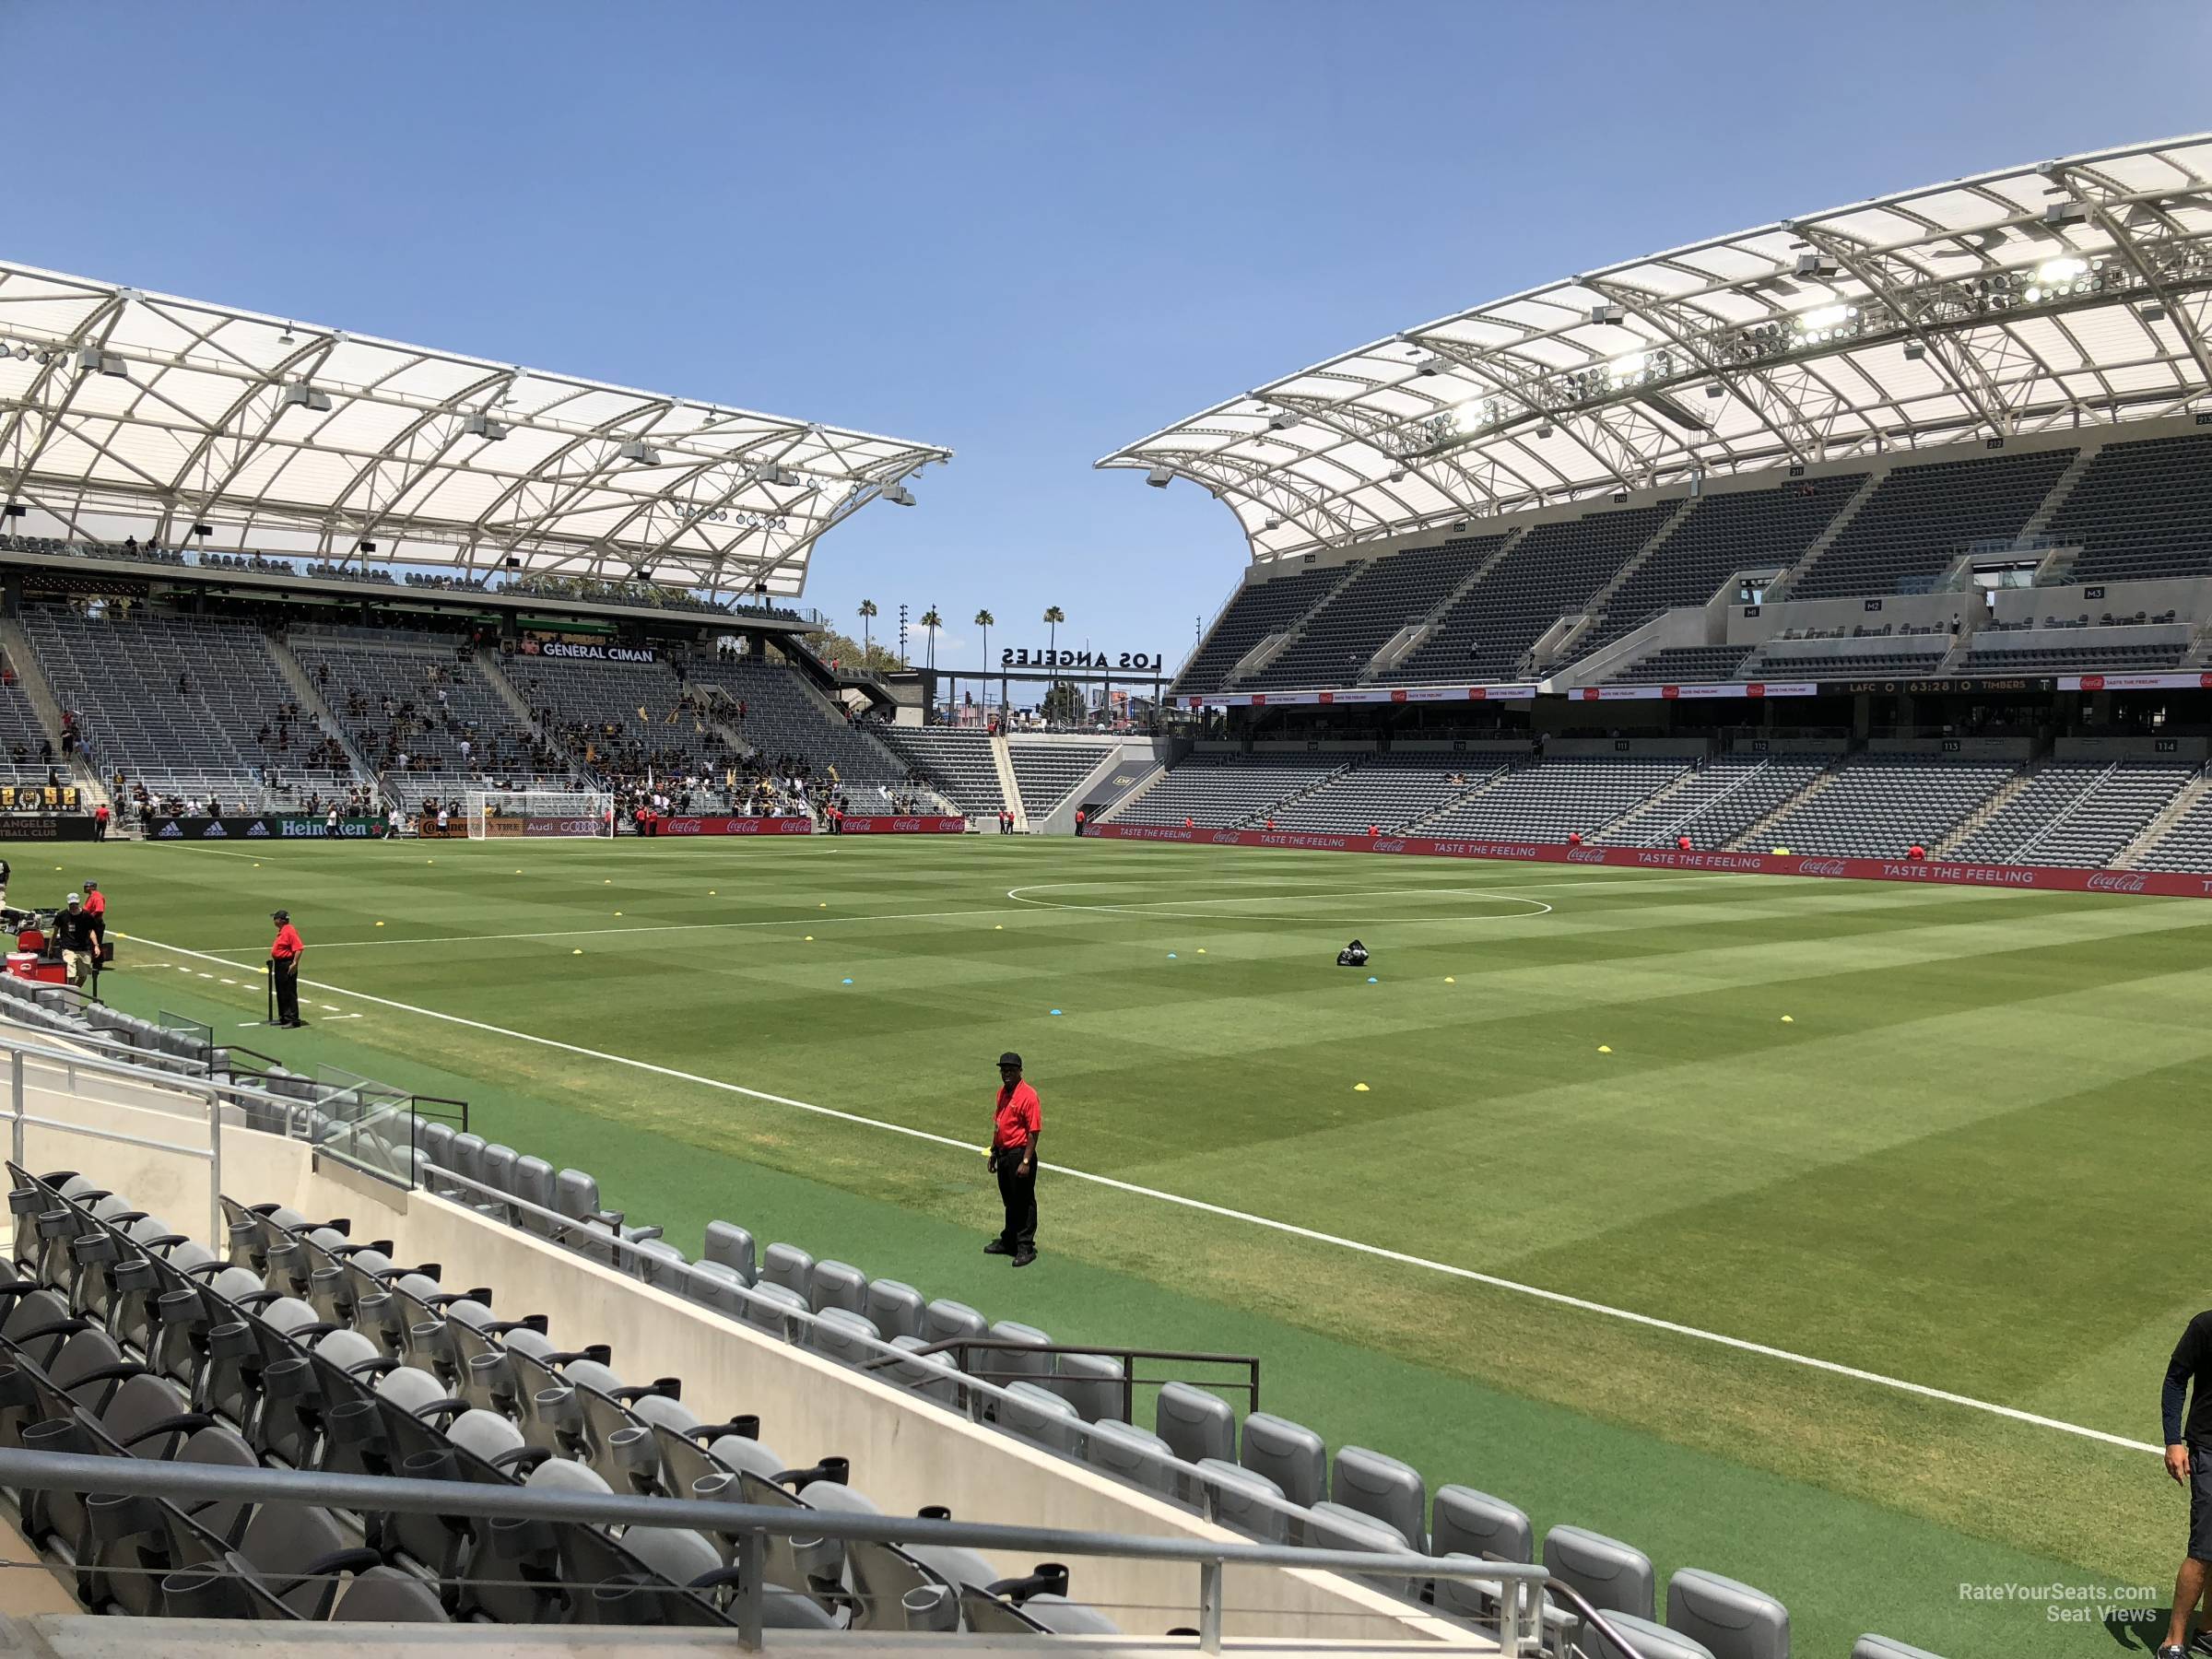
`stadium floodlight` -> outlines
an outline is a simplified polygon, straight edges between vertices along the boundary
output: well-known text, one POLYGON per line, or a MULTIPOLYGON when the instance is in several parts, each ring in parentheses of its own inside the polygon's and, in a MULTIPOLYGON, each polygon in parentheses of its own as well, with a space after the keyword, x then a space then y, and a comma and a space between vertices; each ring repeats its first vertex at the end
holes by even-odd
POLYGON ((648 466, 656 466, 661 463, 658 452, 643 441, 632 441, 620 444, 616 458, 624 462, 648 466))
POLYGON ((502 441, 509 435, 510 428, 505 424, 487 415, 479 413, 469 416, 465 422, 464 434, 489 441, 502 441))
POLYGON ((129 375, 127 363, 118 356, 92 347, 86 347, 79 351, 76 358, 76 365, 80 371, 127 380, 129 375))
POLYGON ((31 355, 29 346, 18 344, 14 348, 13 354, 17 360, 28 360, 31 355))
POLYGON ((1632 351, 1609 359, 1605 367, 1607 377, 1617 384, 1637 380, 1645 373, 1649 359, 1644 351, 1632 351))
POLYGON ((1298 425, 1301 418, 1297 412, 1287 409, 1279 409, 1269 417, 1267 424, 1271 430, 1284 430, 1298 425))
POLYGON ((1447 372, 1453 366, 1453 360, 1440 354, 1432 354, 1415 360, 1414 368, 1417 374, 1425 377, 1431 377, 1447 372))
POLYGON ((280 411, 293 407, 301 407, 316 412, 327 412, 333 407, 332 401, 328 394, 306 382, 294 382, 285 386, 280 401, 280 411))
POLYGON ((1799 278, 1826 278, 1837 276, 1840 272, 1840 265, 1832 256, 1816 252, 1801 253, 1795 261, 1794 274, 1799 278))
POLYGON ((2057 226, 2082 223, 2088 219, 2088 206, 2077 201, 2050 203, 2043 210, 2042 218, 2045 225, 2057 226))
POLYGON ((1591 308, 1587 313, 1587 320, 1590 324, 1604 325, 1619 325, 1625 323, 1627 313, 1624 307, 1615 303, 1606 302, 1591 308))
POLYGON ((1169 486, 1174 476, 1171 468, 1162 465, 1154 466, 1147 472, 1146 481, 1148 486, 1157 488, 1164 488, 1169 486))
POLYGON ((1495 400, 1471 400, 1455 406, 1449 411, 1449 418, 1456 430, 1462 434, 1470 434, 1495 418, 1496 408, 1495 400))
POLYGON ((884 499, 898 506, 904 507, 912 507, 915 503, 915 496, 901 483, 894 483, 883 492, 884 499))

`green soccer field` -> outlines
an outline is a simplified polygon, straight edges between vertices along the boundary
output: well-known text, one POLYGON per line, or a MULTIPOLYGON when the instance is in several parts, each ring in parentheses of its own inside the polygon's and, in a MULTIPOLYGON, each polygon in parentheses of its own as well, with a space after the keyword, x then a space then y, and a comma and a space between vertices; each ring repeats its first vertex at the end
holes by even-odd
POLYGON ((102 990, 132 1012, 189 1014, 302 1070, 327 1062, 470 1102, 479 1133, 597 1174, 609 1201, 692 1250, 713 1216, 1078 1341, 1228 1349, 1262 1357, 1267 1407, 1523 1506, 1541 1527, 1569 1521, 1759 1585, 1790 1604, 1800 1653, 1837 1656, 1869 1628, 1951 1654, 2102 1652, 2148 1627, 2054 1621, 2043 1595, 1992 1604, 1961 1586, 2068 1584, 2164 1607, 2184 1512, 2151 1451, 2073 1431, 2153 1442, 2163 1360, 2184 1320, 2206 1303, 2193 1216, 2212 905, 2170 900, 1098 842, 819 839, 804 841, 16 849, 15 901, 46 901, 91 873, 110 893, 124 965, 102 990), (1045 1104, 1041 1263, 1019 1274, 978 1251, 998 1220, 982 1158, 998 1053, 1020 1050, 1045 1104), (307 1032, 235 1029, 262 1018, 268 910, 281 902, 309 939, 307 1032), (1352 934, 1374 951, 1365 971, 1333 966, 1352 934))

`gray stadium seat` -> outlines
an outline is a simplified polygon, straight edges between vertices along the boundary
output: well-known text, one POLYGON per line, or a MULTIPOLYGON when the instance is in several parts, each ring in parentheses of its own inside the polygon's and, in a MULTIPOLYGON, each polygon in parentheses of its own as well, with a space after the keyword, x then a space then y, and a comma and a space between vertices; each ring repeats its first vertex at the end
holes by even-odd
POLYGON ((863 1367, 878 1358, 877 1347, 881 1336, 876 1326, 862 1315, 839 1308, 824 1309, 808 1332, 806 1341, 812 1350, 847 1366, 863 1367))
POLYGON ((1579 1527, 1555 1526, 1545 1535, 1541 1560, 1551 1575, 1566 1583, 1600 1611, 1618 1610, 1649 1620, 1656 1618, 1655 1573, 1649 1558, 1627 1544, 1579 1527))
POLYGON ((754 1237, 747 1230, 727 1221, 714 1220, 706 1224, 702 1260, 718 1264, 733 1270, 739 1275, 747 1285, 753 1283, 758 1275, 754 1237))
POLYGON ((858 1269, 843 1262, 829 1260, 814 1264, 808 1277, 807 1291, 811 1304, 818 1312, 836 1309, 865 1317, 868 1278, 858 1269))
POLYGON ((1120 1477, 1158 1494, 1171 1498, 1181 1497, 1179 1472, 1172 1465, 1173 1452, 1163 1440, 1148 1431, 1109 1419, 1092 1424, 1085 1436, 1084 1458, 1091 1466, 1120 1477))
POLYGON ((753 1287, 742 1317, 746 1323, 777 1336, 791 1339, 795 1324, 788 1316, 788 1312, 808 1312, 805 1296, 786 1287, 763 1281, 753 1287))
POLYGON ((1222 1524, 1264 1542, 1283 1542, 1288 1536, 1289 1512, 1284 1508, 1282 1490, 1273 1480, 1226 1460, 1209 1457, 1196 1461, 1204 1481, 1204 1491, 1193 1495, 1195 1506, 1210 1513, 1222 1524))
MULTIPOLYGON (((516 1197, 543 1209, 555 1209, 554 1170, 545 1159, 524 1154, 516 1160, 512 1191, 516 1197)), ((539 1218, 524 1214, 519 1218, 519 1224, 532 1231, 544 1231, 545 1224, 539 1218)))
POLYGON ((1073 1405, 1085 1421, 1125 1420, 1124 1369, 1119 1360, 1104 1355, 1064 1354, 1056 1357, 1056 1371, 1050 1386, 1073 1405))
POLYGON ((877 1279, 868 1283, 864 1312, 889 1339, 900 1335, 921 1336, 924 1328, 925 1300, 915 1288, 895 1280, 877 1279))
POLYGON ((742 1319, 745 1315, 747 1281, 733 1268, 717 1262, 702 1261, 692 1265, 684 1289, 689 1298, 731 1317, 742 1319))
POLYGON ((805 1300, 808 1298, 814 1259, 810 1253, 795 1246, 780 1242, 770 1244, 762 1258, 759 1283, 778 1285, 792 1291, 805 1300))
POLYGON ((984 1318, 977 1310, 957 1301, 940 1299, 929 1301, 924 1312, 924 1326, 922 1334, 928 1343, 934 1344, 963 1337, 980 1337, 986 1334, 988 1326, 984 1318))
POLYGON ((480 1159, 481 1177, 486 1184, 512 1196, 515 1191, 515 1167, 520 1156, 513 1148, 500 1144, 487 1144, 483 1149, 480 1159))
MULTIPOLYGON (((1394 1529, 1381 1524, 1362 1512, 1325 1500, 1312 1506, 1309 1512, 1293 1529, 1292 1543, 1316 1548, 1371 1551, 1383 1554, 1406 1554, 1406 1545, 1394 1529)), ((1407 1579, 1378 1577, 1371 1581, 1394 1594, 1411 1598, 1416 1587, 1407 1579)))
POLYGON ((1171 1382, 1159 1388, 1155 1409, 1155 1429, 1183 1461, 1194 1464, 1209 1458, 1233 1463, 1235 1453, 1236 1427, 1233 1410, 1225 1400, 1194 1385, 1171 1382))
POLYGON ((1437 1554, 1464 1553, 1524 1564, 1534 1560, 1534 1531, 1528 1516, 1514 1506, 1465 1486, 1449 1484, 1438 1488, 1432 1499, 1431 1547, 1437 1554))
POLYGON ((1592 1628, 1581 1626, 1573 1639, 1576 1648, 1590 1659, 1717 1659, 1709 1650, 1694 1639, 1654 1621, 1620 1611, 1604 1609, 1606 1619, 1634 1646, 1634 1653, 1625 1653, 1592 1628))
POLYGON ((1778 1600, 1748 1585, 1695 1568, 1677 1570, 1668 1583, 1666 1627, 1703 1643, 1717 1659, 1788 1659, 1790 1624, 1787 1610, 1778 1600))
POLYGON ((1053 1374, 1053 1359, 1050 1354, 1027 1352, 1023 1350, 1049 1347, 1052 1338, 1043 1330, 1018 1322, 1000 1321, 989 1326, 989 1337, 1019 1346, 979 1351, 970 1368, 1003 1386, 1013 1378, 1044 1378, 1053 1374))
POLYGON ((1271 1414, 1255 1412, 1248 1415, 1243 1424, 1240 1461, 1244 1467, 1270 1479, 1280 1488, 1288 1501, 1300 1507, 1310 1507, 1324 1498, 1325 1447, 1320 1436, 1310 1429, 1271 1414))
POLYGON ((1395 1531, 1411 1549, 1420 1553, 1429 1547, 1424 1520, 1427 1509, 1426 1484, 1419 1472, 1401 1461, 1364 1448, 1348 1446, 1339 1449, 1333 1463, 1330 1495, 1333 1501, 1364 1514, 1395 1531))
MULTIPOLYGON (((951 1407, 959 1404, 961 1391, 960 1374, 948 1359, 931 1355, 887 1366, 880 1374, 885 1379, 951 1407)), ((891 1346, 907 1352, 928 1346, 921 1337, 903 1335, 891 1338, 891 1346)))
MULTIPOLYGON (((455 1172, 474 1182, 483 1182, 483 1154, 486 1144, 482 1136, 465 1131, 454 1135, 452 1150, 455 1172)), ((468 1195, 472 1200, 477 1195, 472 1193, 468 1195)))
POLYGON ((998 1403, 998 1427, 1009 1433, 1070 1457, 1079 1455, 1080 1420, 1075 1407, 1060 1395, 1032 1382, 1018 1382, 1008 1386, 1006 1398, 998 1403))
POLYGON ((630 1249, 621 1253, 621 1266, 647 1284, 681 1294, 688 1288, 690 1265, 681 1251, 659 1239, 641 1241, 630 1249))

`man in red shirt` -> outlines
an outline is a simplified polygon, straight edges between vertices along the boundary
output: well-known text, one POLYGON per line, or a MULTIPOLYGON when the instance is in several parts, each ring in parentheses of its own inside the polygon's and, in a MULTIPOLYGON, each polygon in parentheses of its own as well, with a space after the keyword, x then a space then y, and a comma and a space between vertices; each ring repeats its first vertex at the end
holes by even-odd
POLYGON ((96 807, 93 815, 94 824, 94 840, 99 841, 106 840, 111 818, 111 810, 104 801, 96 807))
POLYGON ((272 946, 270 965, 276 1016, 274 1023, 279 1027, 300 1028, 307 1024, 300 1016, 298 995, 299 971, 305 946, 300 935, 292 924, 287 911, 281 909, 272 913, 271 920, 277 924, 277 932, 272 946))
POLYGON ((1002 1054, 999 1065, 1002 1082, 995 1100, 990 1166, 996 1176, 1005 1214, 1003 1233, 984 1246, 985 1254, 1010 1255, 1016 1267, 1028 1266, 1037 1258, 1034 1242, 1038 1216, 1035 1194, 1038 1144, 1041 1132, 1041 1103, 1035 1089, 1023 1079, 1021 1056, 1010 1052, 1002 1054))

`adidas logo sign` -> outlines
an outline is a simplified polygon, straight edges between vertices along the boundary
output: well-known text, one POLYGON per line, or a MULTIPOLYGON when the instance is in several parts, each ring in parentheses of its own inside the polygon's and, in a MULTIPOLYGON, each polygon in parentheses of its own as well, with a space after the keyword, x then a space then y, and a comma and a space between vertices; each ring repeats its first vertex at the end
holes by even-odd
POLYGON ((228 831, 220 821, 215 821, 210 823, 202 833, 204 839, 228 838, 228 831))
POLYGON ((266 838, 269 832, 265 824, 256 819, 246 833, 248 838, 266 838))
POLYGON ((158 838, 162 839, 181 838, 182 832, 177 824, 172 820, 163 826, 158 833, 158 838))

